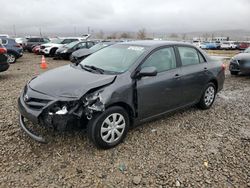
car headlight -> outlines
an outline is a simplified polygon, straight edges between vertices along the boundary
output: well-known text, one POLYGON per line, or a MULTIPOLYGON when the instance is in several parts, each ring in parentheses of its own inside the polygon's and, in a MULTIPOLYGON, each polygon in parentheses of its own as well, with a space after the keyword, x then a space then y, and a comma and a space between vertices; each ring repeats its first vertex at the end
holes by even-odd
POLYGON ((76 107, 77 103, 78 105, 77 101, 59 101, 55 103, 55 104, 50 107, 49 111, 49 115, 55 115, 53 114, 61 115, 65 115, 71 110, 76 107))
POLYGON ((67 53, 67 49, 66 49, 61 52, 63 53, 67 53))

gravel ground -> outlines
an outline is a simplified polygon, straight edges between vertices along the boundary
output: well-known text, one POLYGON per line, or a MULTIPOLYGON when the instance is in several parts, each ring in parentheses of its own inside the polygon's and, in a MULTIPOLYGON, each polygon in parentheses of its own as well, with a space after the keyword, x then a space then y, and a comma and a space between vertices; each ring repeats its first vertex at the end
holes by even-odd
MULTIPOLYGON (((25 83, 35 75, 44 71, 39 69, 40 57, 30 54, 24 54, 8 71, 0 74, 0 107, 0 187, 136 187, 246 187, 250 187, 250 86, 250 76, 231 76, 227 73, 223 91, 219 93, 213 106, 210 110, 202 111, 194 107, 174 113, 158 120, 145 124, 130 131, 124 143, 113 149, 107 150, 97 150, 87 139, 85 132, 73 132, 57 135, 52 143, 46 145, 35 142, 20 130, 18 120, 17 99, 25 83)), ((66 64, 68 61, 57 61, 47 58, 49 69, 66 64)))

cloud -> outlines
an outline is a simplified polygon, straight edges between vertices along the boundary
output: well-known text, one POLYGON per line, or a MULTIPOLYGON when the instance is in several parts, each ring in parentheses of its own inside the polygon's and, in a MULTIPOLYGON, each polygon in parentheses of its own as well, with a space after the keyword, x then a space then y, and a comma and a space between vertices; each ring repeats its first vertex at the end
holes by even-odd
POLYGON ((10 0, 2 4, 0 15, 1 16, 0 25, 0 32, 9 31, 13 31, 13 25, 15 25, 17 32, 37 32, 40 28, 45 32, 50 32, 60 33, 78 31, 76 32, 86 33, 88 27, 96 31, 102 30, 105 31, 136 31, 143 27, 152 32, 178 32, 207 31, 229 29, 250 29, 250 24, 249 20, 250 14, 249 10, 250 6, 249 0, 169 0, 79 0, 21 0, 10 0))

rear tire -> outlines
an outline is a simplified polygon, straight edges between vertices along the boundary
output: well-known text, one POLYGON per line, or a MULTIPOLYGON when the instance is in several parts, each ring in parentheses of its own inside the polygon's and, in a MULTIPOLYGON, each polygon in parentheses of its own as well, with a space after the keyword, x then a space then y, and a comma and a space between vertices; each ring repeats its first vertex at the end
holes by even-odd
POLYGON ((237 71, 230 71, 231 75, 238 75, 240 73, 237 71))
POLYGON ((126 136, 129 128, 129 123, 130 123, 128 114, 124 108, 118 106, 114 106, 105 110, 104 112, 96 114, 88 123, 87 128, 87 132, 89 139, 93 142, 96 147, 103 149, 108 149, 114 147, 122 142, 126 136))
POLYGON ((208 86, 206 86, 201 98, 198 104, 198 107, 201 109, 205 110, 210 108, 214 102, 216 95, 217 90, 215 85, 211 82, 206 85, 208 86))
POLYGON ((10 52, 8 54, 7 52, 7 57, 8 57, 7 61, 11 64, 15 63, 17 58, 18 57, 14 56, 16 55, 10 52))

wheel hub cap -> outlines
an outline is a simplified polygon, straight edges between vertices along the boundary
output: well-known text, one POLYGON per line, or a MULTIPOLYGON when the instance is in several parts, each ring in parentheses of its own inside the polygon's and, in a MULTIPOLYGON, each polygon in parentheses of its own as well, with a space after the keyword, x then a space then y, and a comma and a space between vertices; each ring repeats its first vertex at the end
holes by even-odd
POLYGON ((210 88, 209 86, 205 92, 204 99, 206 107, 207 106, 211 105, 214 99, 215 95, 215 91, 214 87, 210 86, 210 88))
POLYGON ((119 113, 114 113, 110 115, 103 121, 100 133, 101 133, 101 137, 103 140, 104 141, 108 143, 112 143, 115 142, 121 138, 125 129, 125 120, 124 116, 119 113))

